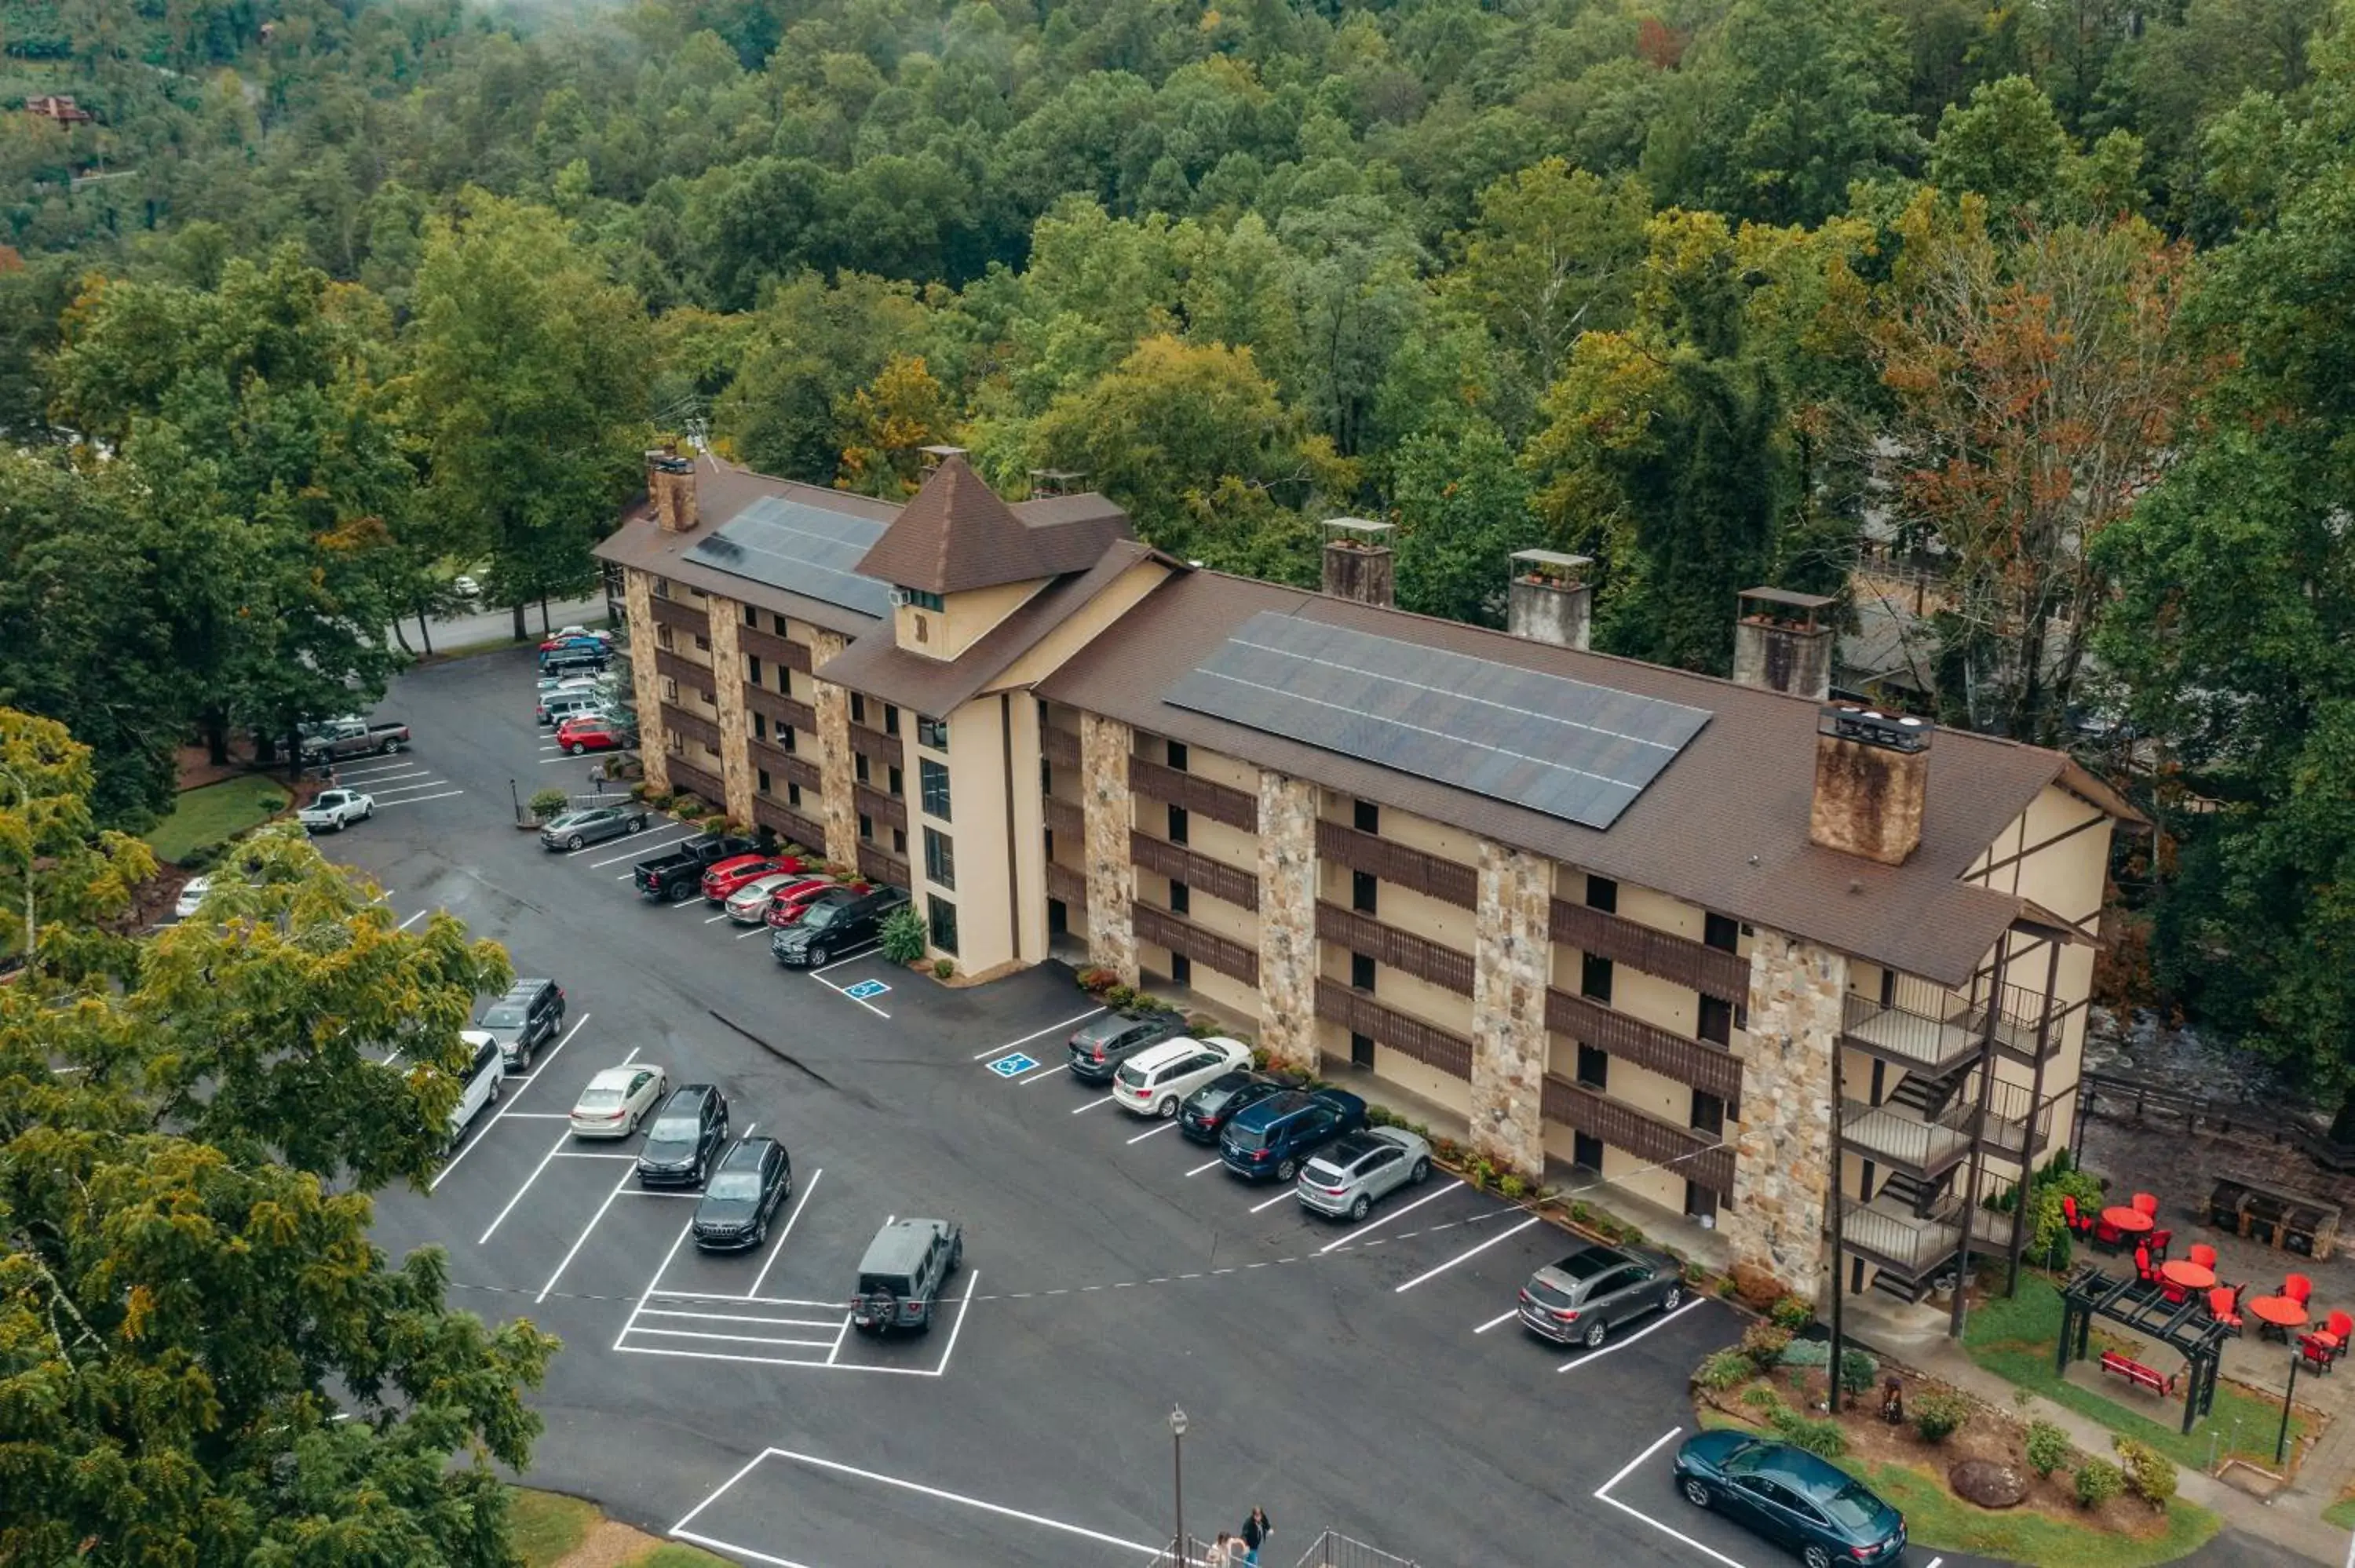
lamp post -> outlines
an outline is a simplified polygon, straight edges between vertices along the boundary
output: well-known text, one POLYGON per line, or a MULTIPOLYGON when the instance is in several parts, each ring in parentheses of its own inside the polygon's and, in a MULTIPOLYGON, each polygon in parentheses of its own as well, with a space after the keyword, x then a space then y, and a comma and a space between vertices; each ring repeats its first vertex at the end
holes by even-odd
POLYGON ((2279 1467, 2285 1461, 2294 1393, 2301 1355, 2294 1347, 2291 1352, 2289 1376, 2285 1393, 2282 1416, 2276 1445, 2275 1462, 2279 1467))
POLYGON ((1167 1421, 1173 1436, 1173 1497, 1176 1525, 1174 1557, 1178 1568, 1183 1568, 1188 1560, 1187 1539, 1183 1525, 1182 1495, 1182 1440, 1188 1425, 1188 1419, 1182 1408, 1174 1405, 1167 1421))
POLYGON ((512 777, 509 781, 511 799, 516 821, 520 824, 524 819, 516 780, 512 777))

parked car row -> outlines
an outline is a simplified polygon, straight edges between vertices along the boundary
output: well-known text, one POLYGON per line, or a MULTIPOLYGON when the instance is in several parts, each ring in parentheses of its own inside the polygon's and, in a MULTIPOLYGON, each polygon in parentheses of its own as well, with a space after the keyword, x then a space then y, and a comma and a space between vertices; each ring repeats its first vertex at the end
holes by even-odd
MULTIPOLYGON (((632 883, 644 901, 678 903, 698 895, 739 926, 770 926, 772 955, 787 967, 822 967, 834 958, 879 938, 883 922, 911 901, 906 889, 841 882, 813 872, 811 864, 800 856, 762 853, 748 837, 711 833, 677 844, 633 867, 632 883)), ((570 847, 570 826, 560 843, 548 838, 557 826, 551 822, 542 840, 552 847, 570 847)))

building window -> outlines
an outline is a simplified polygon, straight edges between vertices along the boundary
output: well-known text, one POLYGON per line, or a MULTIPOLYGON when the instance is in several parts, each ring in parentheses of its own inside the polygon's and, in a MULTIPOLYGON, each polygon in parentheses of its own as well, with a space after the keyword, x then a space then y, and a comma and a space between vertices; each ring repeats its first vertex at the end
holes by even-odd
POLYGON ((675 705, 678 702, 678 691, 674 678, 666 676, 662 678, 660 690, 662 701, 675 705))
POLYGON ((1704 944, 1730 953, 1738 950, 1739 924, 1733 918, 1710 912, 1705 917, 1704 944))
POLYGON ((1049 759, 1042 758, 1040 763, 1040 789, 1043 795, 1053 795, 1053 779, 1052 764, 1049 759))
POLYGON ((1352 1033, 1350 1036, 1350 1052, 1352 1065, 1370 1069, 1375 1065, 1375 1043, 1370 1036, 1361 1033, 1352 1033))
POLYGON ((789 781, 787 787, 787 803, 791 808, 799 809, 802 804, 802 789, 798 783, 789 781))
POLYGON ((913 608, 939 612, 944 611, 944 599, 942 594, 915 588, 903 588, 907 602, 913 608))
POLYGON ((852 723, 863 725, 866 721, 866 705, 863 694, 853 692, 850 696, 850 717, 852 723))
POLYGON ((672 731, 666 734, 666 749, 672 756, 681 757, 685 755, 684 737, 677 732, 672 731))
POLYGON ((764 769, 756 769, 756 789, 758 793, 763 796, 772 794, 772 780, 770 773, 764 769))
POLYGON ((1354 952, 1350 956, 1350 984, 1353 989, 1367 992, 1375 991, 1377 983, 1377 962, 1371 956, 1354 952))
POLYGON ((900 734, 900 711, 896 705, 886 704, 884 711, 884 734, 897 737, 900 734))
POLYGON ((782 639, 787 636, 788 625, 786 618, 781 613, 772 613, 772 624, 774 635, 782 639))
POLYGON ((1573 1132, 1572 1156, 1573 1165, 1600 1174, 1604 1162, 1604 1147, 1601 1139, 1583 1132, 1573 1132))
POLYGON ((895 827, 892 831, 892 853, 904 857, 908 849, 908 839, 904 829, 895 827))
POLYGON ((933 947, 946 953, 954 954, 958 951, 956 914, 954 905, 936 896, 927 899, 930 939, 933 947))
POLYGON ((781 720, 775 725, 773 742, 782 749, 790 753, 796 750, 795 731, 781 720))
POLYGON ((1167 809, 1167 835, 1169 842, 1175 844, 1184 845, 1188 842, 1189 820, 1188 810, 1181 806, 1170 805, 1167 809))
POLYGON ((1173 952, 1171 959, 1170 977, 1173 983, 1179 986, 1190 986, 1191 969, 1191 960, 1186 954, 1173 952))
POLYGON ((668 599, 672 597, 670 581, 666 577, 656 576, 651 578, 651 592, 654 598, 668 599))
POLYGON ((1605 1004, 1610 1003, 1612 993, 1613 964, 1609 959, 1590 953, 1582 955, 1581 994, 1588 999, 1605 1004))
POLYGON ((1576 1082, 1598 1090, 1607 1088, 1609 1057, 1607 1052, 1582 1043, 1577 1046, 1575 1074, 1576 1082))
POLYGON ((1586 880, 1586 903, 1588 906, 1608 913, 1616 913, 1618 885, 1613 879, 1589 874, 1586 880))
POLYGON ((925 813, 943 821, 951 820, 951 803, 949 772, 944 765, 926 759, 920 761, 920 787, 922 809, 925 813))
POLYGON ((948 745, 949 732, 947 720, 920 715, 917 723, 917 737, 920 745, 932 749, 945 751, 948 745))
POLYGON ((1186 772, 1188 765, 1188 747, 1182 743, 1169 740, 1166 745, 1167 765, 1175 771, 1186 772))
POLYGON ((716 709, 716 694, 709 690, 698 691, 698 696, 700 703, 704 707, 716 709))
POLYGON ((923 835, 925 873, 929 880, 943 887, 953 889, 955 885, 953 843, 949 837, 931 829, 924 829, 923 835))
POLYGON ((870 764, 868 757, 862 753, 854 755, 854 771, 856 779, 858 783, 866 784, 870 782, 870 764))
POLYGON ((1362 871, 1352 871, 1351 875, 1351 907, 1358 912, 1373 916, 1377 911, 1377 890, 1378 880, 1373 874, 1362 871))
POLYGON ((1699 1021, 1697 1033, 1698 1038, 1723 1046, 1730 1046, 1733 1011, 1732 1004, 1724 1000, 1704 994, 1700 999, 1699 1021))
POLYGON ((1045 830, 1043 835, 1045 858, 1050 862, 1055 858, 1055 831, 1050 828, 1045 830))
POLYGON ((758 630, 759 613, 756 608, 748 603, 741 606, 742 623, 747 627, 758 630))
POLYGON ((668 624, 658 624, 655 630, 656 634, 655 639, 657 648, 663 651, 674 651, 675 641, 673 630, 668 624))
POLYGON ((1359 799, 1353 804, 1353 824, 1357 831, 1377 835, 1380 832, 1380 808, 1377 803, 1359 799))
POLYGON ((696 651, 709 652, 711 646, 709 637, 703 634, 696 634, 693 639, 696 651))
POLYGON ((859 813, 858 817, 858 835, 861 842, 872 842, 874 838, 873 822, 871 816, 866 813, 859 813))
POLYGON ((902 769, 897 766, 890 766, 887 772, 888 792, 894 799, 904 798, 904 779, 902 769))
POLYGON ((751 685, 758 686, 762 683, 763 675, 761 659, 756 655, 746 655, 747 673, 746 678, 751 685))
POLYGON ((787 666, 780 664, 777 669, 777 688, 780 693, 790 696, 793 693, 792 670, 787 666))
POLYGON ((1185 882, 1173 880, 1169 885, 1168 907, 1173 914, 1190 915, 1190 888, 1185 882))
POLYGON ((1719 1097, 1696 1088, 1692 1092, 1689 1124, 1692 1130, 1714 1139, 1722 1139, 1725 1104, 1719 1097))
POLYGON ((766 715, 755 710, 751 715, 752 737, 756 740, 766 741, 766 715))
POLYGON ((1718 1211, 1719 1198, 1716 1192, 1688 1178, 1685 1182, 1684 1213, 1687 1216, 1713 1223, 1718 1211))

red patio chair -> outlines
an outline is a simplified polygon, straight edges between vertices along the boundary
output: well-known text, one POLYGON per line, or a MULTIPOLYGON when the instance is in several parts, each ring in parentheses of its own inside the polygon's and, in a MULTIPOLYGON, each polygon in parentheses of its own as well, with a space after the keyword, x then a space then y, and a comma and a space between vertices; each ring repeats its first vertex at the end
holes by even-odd
POLYGON ((2170 1305, 2183 1305, 2190 1299, 2190 1293, 2189 1289, 2167 1278, 2162 1273, 2155 1276, 2160 1287, 2163 1300, 2170 1305))
POLYGON ((2161 1277, 2152 1261, 2147 1246, 2137 1245, 2135 1252, 2135 1259, 2137 1274, 2144 1284, 2162 1284, 2161 1277))
POLYGON ((2146 1242, 2156 1260, 2165 1261, 2172 1238, 2172 1229, 2158 1229, 2146 1234, 2146 1242))
POLYGON ((2096 1246, 2109 1252, 2115 1252, 2123 1248, 2125 1234, 2105 1218, 2097 1218, 2092 1234, 2092 1242, 2096 1246))
POLYGON ((2286 1277, 2281 1294, 2296 1301, 2301 1307, 2309 1305, 2313 1287, 2310 1278, 2301 1274, 2290 1274, 2286 1277))
POLYGON ((2328 1316, 2324 1329, 2317 1331, 2315 1337, 2327 1342, 2335 1352, 2343 1352, 2348 1347, 2350 1338, 2355 1336, 2355 1317, 2343 1310, 2333 1310, 2328 1316))
POLYGON ((2154 1195, 2147 1192, 2137 1192, 2132 1199, 2132 1207, 2155 1219, 2158 1210, 2158 1201, 2154 1195))
POLYGON ((2299 1333, 2297 1340, 2298 1352, 2305 1362, 2322 1374, 2329 1372, 2339 1353, 2339 1348, 2332 1342, 2327 1333, 2316 1331, 2299 1333))
POLYGON ((2239 1292, 2232 1287, 2220 1286, 2209 1290, 2207 1298, 2210 1315, 2232 1337, 2240 1337, 2243 1324, 2237 1309, 2239 1292))
POLYGON ((2193 1244, 2188 1250, 2187 1256, 2189 1261, 2195 1265, 2213 1270, 2217 1267, 2218 1255, 2215 1247, 2207 1244, 2193 1244))
POLYGON ((2063 1194, 2064 1221, 2067 1230, 2073 1234, 2083 1235, 2090 1234, 2094 1226, 2092 1217, 2080 1214, 2073 1195, 2063 1194))

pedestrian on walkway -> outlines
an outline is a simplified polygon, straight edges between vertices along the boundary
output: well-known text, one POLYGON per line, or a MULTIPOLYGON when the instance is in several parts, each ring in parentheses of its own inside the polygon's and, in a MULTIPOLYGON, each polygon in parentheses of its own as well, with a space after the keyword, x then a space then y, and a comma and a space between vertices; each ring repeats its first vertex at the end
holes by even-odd
POLYGON ((1207 1568, 1230 1568, 1236 1561, 1233 1552, 1233 1539, 1228 1531, 1221 1531, 1203 1559, 1207 1568))
POLYGON ((1244 1523, 1241 1540, 1244 1549, 1244 1563, 1254 1565, 1258 1563, 1260 1549, 1273 1535, 1272 1523, 1263 1508, 1255 1505, 1244 1523))

